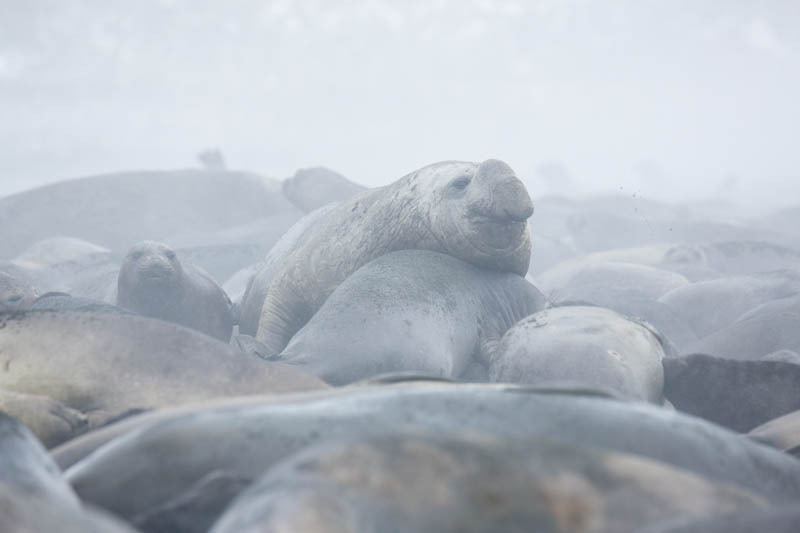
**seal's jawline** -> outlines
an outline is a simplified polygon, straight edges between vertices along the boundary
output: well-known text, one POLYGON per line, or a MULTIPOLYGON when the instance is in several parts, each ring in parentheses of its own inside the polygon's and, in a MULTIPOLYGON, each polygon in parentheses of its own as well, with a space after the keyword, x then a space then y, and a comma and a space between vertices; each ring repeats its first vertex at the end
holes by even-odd
MULTIPOLYGON (((465 224, 459 223, 459 220, 453 220, 455 226, 460 234, 470 247, 482 254, 492 257, 503 257, 511 255, 517 252, 525 246, 527 241, 524 237, 527 225, 527 221, 513 221, 510 225, 514 225, 518 224, 522 225, 520 235, 521 239, 517 242, 506 248, 495 248, 489 245, 481 245, 466 234, 464 228, 465 224)), ((471 221, 474 217, 490 223, 495 223, 492 218, 482 215, 475 216, 474 213, 472 217, 466 217, 468 226, 472 227, 480 223, 471 221)))

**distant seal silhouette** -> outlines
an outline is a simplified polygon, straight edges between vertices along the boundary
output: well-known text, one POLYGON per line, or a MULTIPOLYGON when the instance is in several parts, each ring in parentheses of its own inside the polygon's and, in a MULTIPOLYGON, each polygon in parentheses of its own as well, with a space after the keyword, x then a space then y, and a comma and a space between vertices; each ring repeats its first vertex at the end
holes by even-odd
POLYGON ((118 276, 116 304, 140 314, 176 323, 202 332, 226 342, 230 339, 233 326, 233 317, 230 300, 216 282, 204 271, 188 263, 180 261, 174 251, 165 244, 148 241, 144 241, 132 247, 125 257, 118 276))
POLYGON ((533 205, 524 186, 507 164, 497 160, 487 160, 482 163, 452 162, 436 163, 416 171, 387 186, 365 192, 354 199, 337 205, 308 228, 277 268, 270 284, 262 309, 256 337, 274 354, 281 352, 292 336, 311 318, 337 286, 362 265, 389 252, 407 249, 421 249, 442 252, 480 267, 526 275, 530 260, 531 242, 527 222, 533 211, 533 205))

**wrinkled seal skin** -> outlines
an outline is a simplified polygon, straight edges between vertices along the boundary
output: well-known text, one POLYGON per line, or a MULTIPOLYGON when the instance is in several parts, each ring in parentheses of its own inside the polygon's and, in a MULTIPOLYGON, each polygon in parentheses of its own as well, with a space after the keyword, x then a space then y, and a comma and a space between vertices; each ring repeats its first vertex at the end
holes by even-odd
POLYGON ((630 531, 657 520, 703 516, 762 507, 761 500, 747 491, 709 481, 683 470, 631 455, 593 450, 540 438, 525 449, 486 433, 458 433, 444 437, 428 434, 405 435, 400 431, 380 437, 352 442, 325 443, 294 455, 270 469, 231 504, 209 533, 254 533, 258 531, 279 531, 285 533, 371 532, 466 533, 534 531, 538 533, 615 533, 630 531))
POLYGON ((148 241, 144 241, 133 246, 127 254, 120 269, 117 286, 117 305, 137 312, 142 315, 160 319, 189 327, 226 342, 230 339, 233 326, 233 317, 230 300, 221 288, 207 273, 188 263, 181 263, 174 251, 164 244, 148 241))
MULTIPOLYGON (((65 475, 81 498, 131 520, 176 501, 187 505, 186 496, 197 491, 211 471, 223 472, 228 480, 243 476, 252 480, 283 459, 314 444, 345 438, 361 441, 372 436, 401 431, 407 435, 418 430, 441 436, 482 431, 532 449, 541 437, 602 450, 630 453, 694 472, 708 479, 735 485, 777 504, 800 501, 800 464, 794 458, 706 421, 642 402, 626 402, 563 390, 495 385, 414 383, 391 385, 351 387, 253 402, 183 409, 170 415, 146 414, 120 422, 134 429, 111 441, 72 466, 65 475), (136 426, 137 417, 155 422, 136 426)), ((80 439, 93 440, 91 433, 80 439)))
POLYGON ((445 377, 460 377, 472 363, 485 367, 501 337, 517 321, 544 308, 547 302, 541 292, 523 278, 513 273, 482 269, 445 254, 423 250, 405 250, 387 254, 361 267, 339 286, 311 319, 292 339, 278 360, 297 366, 333 385, 341 385, 380 374, 392 372, 416 372, 445 377))
POLYGON ((533 212, 533 205, 523 184, 506 164, 497 160, 487 160, 480 164, 464 162, 446 162, 430 165, 402 178, 390 185, 369 191, 334 208, 303 235, 297 245, 281 264, 273 277, 262 309, 256 337, 274 354, 280 353, 292 337, 314 314, 338 285, 357 269, 372 260, 392 251, 411 249, 420 249, 443 252, 480 267, 525 275, 529 267, 531 244, 527 221, 533 212))
POLYGON ((270 284, 278 269, 287 256, 296 248, 298 243, 310 228, 311 228, 338 204, 332 204, 322 207, 308 214, 294 224, 278 241, 271 249, 263 261, 259 264, 255 273, 248 282, 246 289, 239 306, 240 310, 238 321, 239 333, 252 336, 256 335, 263 305, 269 289, 270 284))

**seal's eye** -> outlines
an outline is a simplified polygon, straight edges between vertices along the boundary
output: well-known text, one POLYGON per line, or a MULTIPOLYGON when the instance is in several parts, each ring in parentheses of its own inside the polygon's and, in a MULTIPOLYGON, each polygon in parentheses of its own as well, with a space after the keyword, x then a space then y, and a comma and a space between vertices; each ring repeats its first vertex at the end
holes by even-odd
POLYGON ((131 259, 135 261, 141 258, 143 254, 142 252, 138 251, 136 252, 135 252, 130 255, 131 259))
POLYGON ((451 186, 459 190, 463 190, 471 183, 471 178, 467 176, 463 176, 456 179, 451 182, 451 186))
POLYGON ((176 256, 175 252, 171 251, 172 250, 165 252, 166 257, 170 260, 174 260, 176 257, 176 256))

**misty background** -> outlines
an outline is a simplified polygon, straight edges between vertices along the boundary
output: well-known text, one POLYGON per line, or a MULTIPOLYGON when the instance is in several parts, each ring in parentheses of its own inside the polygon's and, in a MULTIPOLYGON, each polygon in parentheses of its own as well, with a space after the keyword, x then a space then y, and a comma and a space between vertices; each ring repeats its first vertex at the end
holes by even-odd
POLYGON ((480 161, 493 156, 507 161, 530 188, 531 195, 615 192, 671 201, 731 200, 747 208, 795 204, 800 194, 800 150, 797 146, 800 117, 800 3, 793 1, 502 0, 203 1, 0 0, 0 196, 66 178, 124 170, 197 167, 196 153, 215 146, 222 150, 229 166, 283 179, 303 167, 325 165, 368 187, 385 184, 418 167, 444 159, 480 161))

